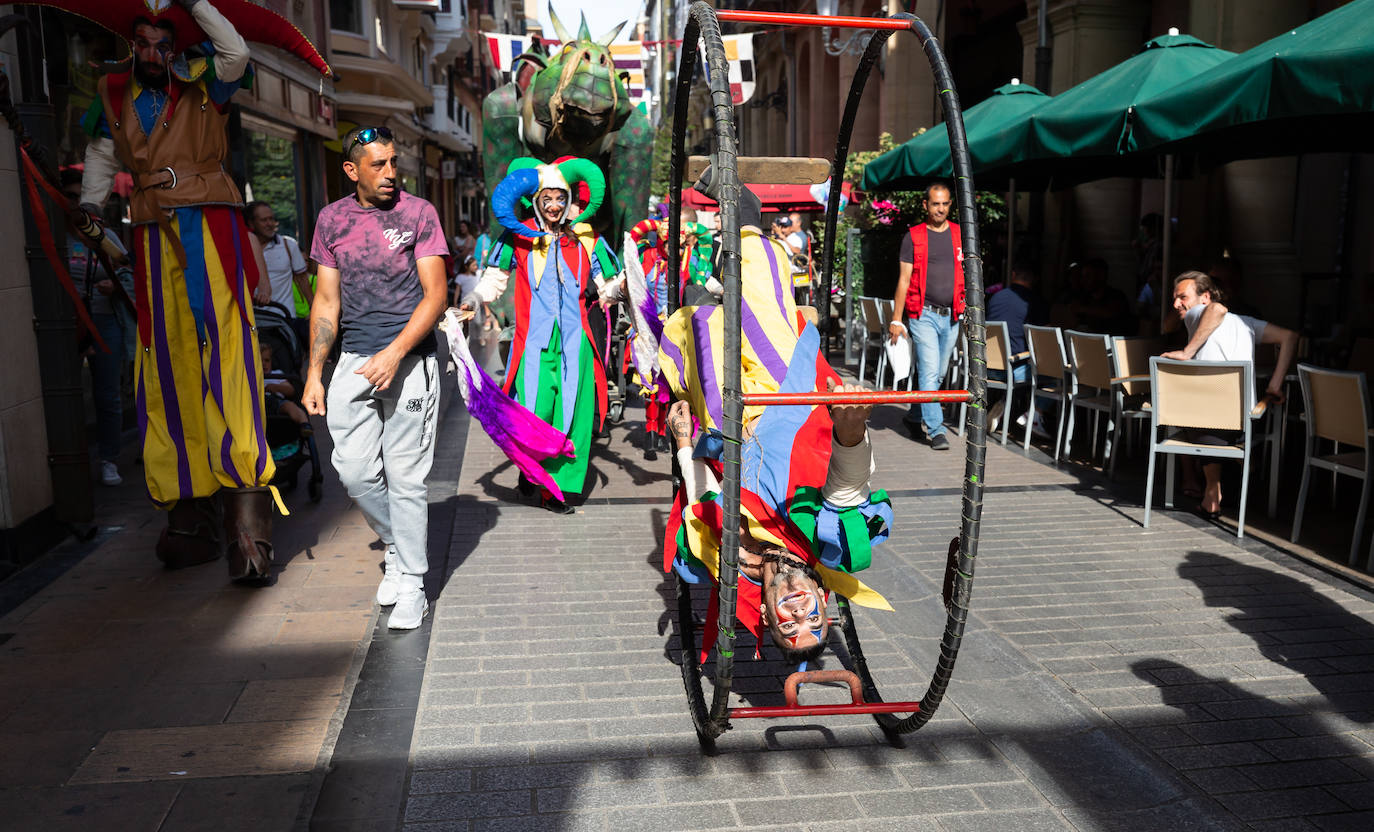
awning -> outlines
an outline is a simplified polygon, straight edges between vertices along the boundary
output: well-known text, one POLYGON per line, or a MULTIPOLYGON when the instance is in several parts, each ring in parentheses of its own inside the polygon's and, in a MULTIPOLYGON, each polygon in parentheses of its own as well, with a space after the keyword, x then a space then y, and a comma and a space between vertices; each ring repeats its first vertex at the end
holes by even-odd
MULTIPOLYGON (((947 125, 942 123, 911 139, 891 151, 876 158, 865 167, 862 185, 865 190, 918 188, 937 178, 952 179, 953 171, 947 125)), ((963 112, 965 132, 971 147, 979 137, 994 135, 1007 125, 1022 119, 1029 113, 1045 105, 1051 98, 1033 86, 1014 80, 993 91, 991 96, 963 112)), ((980 176, 976 184, 981 188, 988 188, 990 183, 980 176)), ((976 170, 979 162, 975 156, 974 163, 976 170)))
POLYGON ((1172 87, 1141 98, 1122 150, 1183 153, 1194 152, 1217 161, 1327 151, 1367 151, 1374 122, 1374 0, 1355 0, 1172 87))
MULTIPOLYGON (((808 185, 749 184, 745 185, 760 199, 763 213, 824 212, 827 207, 814 199, 808 185)), ((719 209, 718 203, 691 188, 684 188, 682 192, 682 204, 686 207, 704 211, 715 211, 719 209)))
POLYGON ((1190 36, 1173 33, 1150 40, 1141 52, 1058 95, 1018 120, 1005 124, 1001 130, 969 143, 976 176, 1013 177, 1021 181, 1050 181, 1059 187, 1109 176, 1151 176, 1160 173, 1155 156, 1121 156, 1135 105, 1231 59, 1236 54, 1210 45, 1190 36))

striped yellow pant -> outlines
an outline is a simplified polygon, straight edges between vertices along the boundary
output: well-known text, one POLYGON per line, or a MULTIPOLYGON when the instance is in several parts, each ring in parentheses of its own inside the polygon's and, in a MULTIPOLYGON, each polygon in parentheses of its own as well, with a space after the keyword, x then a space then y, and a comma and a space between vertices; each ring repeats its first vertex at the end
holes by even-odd
POLYGON ((133 256, 136 262, 139 345, 136 358, 136 394, 143 440, 143 459, 148 492, 153 501, 164 508, 179 499, 208 496, 223 488, 267 485, 276 470, 265 438, 263 376, 249 288, 259 276, 247 230, 238 211, 225 205, 175 209, 168 225, 141 225, 136 228, 133 256))

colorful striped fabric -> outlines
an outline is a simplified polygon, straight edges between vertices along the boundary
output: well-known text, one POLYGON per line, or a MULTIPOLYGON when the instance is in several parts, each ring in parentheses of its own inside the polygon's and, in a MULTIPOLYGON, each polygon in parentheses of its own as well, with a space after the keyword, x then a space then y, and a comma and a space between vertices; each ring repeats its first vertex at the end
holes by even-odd
POLYGON ((136 264, 139 346, 136 358, 136 389, 148 494, 157 504, 167 506, 179 499, 211 495, 220 489, 268 485, 276 470, 265 438, 263 376, 250 295, 259 273, 240 211, 226 205, 175 209, 168 225, 137 225, 133 257, 136 264), (179 262, 178 247, 185 252, 185 267, 179 262))
MULTIPOLYGON (((777 392, 784 378, 800 333, 790 278, 787 253, 781 244, 764 236, 753 228, 741 230, 741 255, 744 339, 742 381, 744 393, 777 392)), ((723 315, 719 306, 682 307, 667 320, 659 352, 661 368, 676 398, 688 401, 698 421, 706 430, 720 430, 723 328, 723 315)), ((747 407, 744 416, 746 424, 762 412, 762 407, 747 407)))

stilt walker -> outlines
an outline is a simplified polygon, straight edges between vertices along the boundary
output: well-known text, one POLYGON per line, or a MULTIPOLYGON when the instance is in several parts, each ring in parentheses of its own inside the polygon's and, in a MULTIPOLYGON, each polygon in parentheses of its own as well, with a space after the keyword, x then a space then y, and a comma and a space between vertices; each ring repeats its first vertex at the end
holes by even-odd
POLYGON ((148 493, 155 504, 170 513, 155 552, 167 568, 188 567, 227 555, 231 579, 261 582, 270 576, 273 460, 264 435, 263 377, 250 295, 265 272, 241 215, 242 197, 227 170, 229 103, 234 93, 252 81, 246 36, 288 49, 327 75, 333 74, 315 49, 286 19, 243 0, 212 0, 58 0, 50 4, 98 22, 130 41, 132 58, 102 77, 84 125, 89 133, 81 204, 96 216, 122 163, 133 174, 134 190, 130 200, 138 316, 136 388, 148 493))

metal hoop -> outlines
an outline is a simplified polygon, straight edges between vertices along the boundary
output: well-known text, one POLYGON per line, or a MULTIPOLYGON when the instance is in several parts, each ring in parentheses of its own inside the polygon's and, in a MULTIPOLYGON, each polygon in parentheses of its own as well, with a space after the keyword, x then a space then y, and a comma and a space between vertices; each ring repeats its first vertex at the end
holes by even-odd
MULTIPOLYGON (((720 12, 703 2, 693 3, 682 41, 675 95, 668 240, 678 239, 688 102, 698 54, 698 37, 705 43, 717 146, 712 163, 720 189, 725 353, 722 404, 724 446, 722 487, 723 513, 718 581, 717 641, 713 699, 708 712, 702 688, 689 586, 679 578, 677 584, 682 673, 697 734, 704 747, 714 747, 714 738, 730 728, 728 700, 733 677, 740 507, 740 449, 743 404, 740 379, 741 307, 738 153, 720 19, 757 19, 761 13, 720 12)), ((942 700, 950 680, 966 624, 981 522, 986 446, 986 356, 982 266, 971 164, 959 101, 949 67, 936 38, 920 18, 904 13, 872 22, 874 29, 854 77, 837 138, 827 210, 820 317, 823 325, 828 321, 834 240, 842 178, 858 104, 868 78, 886 40, 899 27, 916 34, 936 76, 950 139, 964 258, 970 367, 961 525, 957 554, 947 565, 947 618, 938 662, 918 711, 902 719, 892 714, 874 714, 879 725, 890 737, 916 730, 930 720, 942 700)), ((869 701, 882 701, 863 656, 848 602, 839 598, 840 623, 850 657, 869 701)), ((676 245, 668 247, 669 314, 678 307, 681 251, 676 245)), ((824 26, 812 15, 771 15, 787 22, 824 26)))

